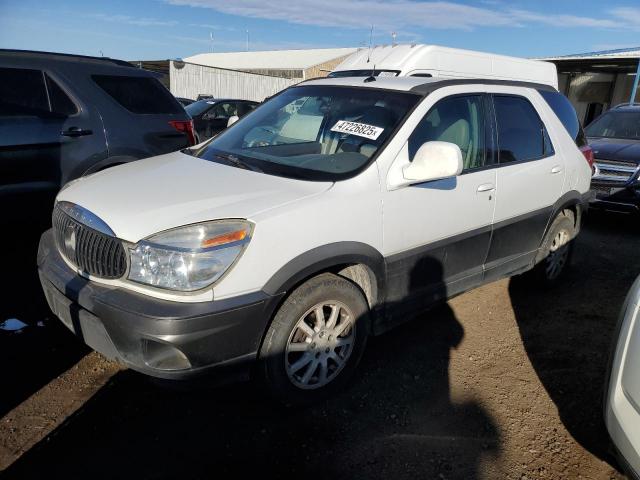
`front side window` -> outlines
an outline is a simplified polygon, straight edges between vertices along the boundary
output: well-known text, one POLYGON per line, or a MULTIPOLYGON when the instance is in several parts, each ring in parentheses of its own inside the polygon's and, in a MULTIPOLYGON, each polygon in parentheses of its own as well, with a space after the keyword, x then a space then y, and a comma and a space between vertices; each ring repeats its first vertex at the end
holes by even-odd
POLYGON ((640 140, 640 111, 630 111, 614 110, 606 113, 598 118, 585 129, 585 132, 588 137, 600 137, 624 139, 640 140))
POLYGON ((429 141, 441 141, 453 143, 459 146, 462 153, 464 171, 482 167, 487 165, 485 145, 486 141, 484 103, 482 95, 472 95, 468 96, 456 96, 443 99, 434 105, 420 122, 409 139, 409 158, 411 162, 421 145, 429 141))
POLYGON ((397 128, 421 97, 417 94, 379 89, 330 86, 299 86, 287 90, 268 101, 199 150, 194 154, 207 160, 238 164, 237 160, 266 173, 315 180, 336 180, 349 176, 364 167, 397 128))
POLYGON ((95 83, 119 104, 130 112, 138 114, 175 114, 180 113, 184 110, 170 92, 156 79, 151 77, 111 75, 93 75, 92 77, 95 83))
POLYGON ((237 104, 234 102, 225 102, 216 104, 208 113, 212 118, 223 119, 227 119, 232 116, 237 115, 237 104))
POLYGON ((494 99, 495 114, 497 125, 499 152, 499 163, 506 163, 539 159, 553 154, 553 147, 542 122, 532 104, 526 99, 518 96, 496 95, 494 99))

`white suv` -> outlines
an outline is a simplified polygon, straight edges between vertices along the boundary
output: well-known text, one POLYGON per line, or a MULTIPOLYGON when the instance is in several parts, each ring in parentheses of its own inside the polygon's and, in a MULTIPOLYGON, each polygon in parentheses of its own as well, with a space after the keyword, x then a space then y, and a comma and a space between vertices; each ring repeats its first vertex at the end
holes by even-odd
POLYGON ((53 312, 89 346, 146 374, 175 380, 212 370, 255 375, 287 403, 305 402, 344 384, 360 359, 367 339, 456 294, 482 284, 529 270, 542 282, 554 282, 565 268, 589 190, 591 169, 575 142, 581 129, 568 100, 550 86, 505 81, 370 77, 312 80, 283 91, 204 145, 106 170, 66 185, 57 198, 52 229, 42 236, 38 261, 42 284, 53 312))

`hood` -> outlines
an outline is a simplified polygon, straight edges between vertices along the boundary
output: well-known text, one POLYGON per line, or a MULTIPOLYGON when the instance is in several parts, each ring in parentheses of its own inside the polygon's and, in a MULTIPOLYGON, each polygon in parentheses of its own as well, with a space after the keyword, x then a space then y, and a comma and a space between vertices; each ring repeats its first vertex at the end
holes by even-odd
POLYGON ((591 137, 588 138, 589 144, 593 150, 596 159, 607 160, 614 160, 632 162, 640 164, 640 141, 635 140, 621 139, 591 137))
POLYGON ((137 161, 102 171, 71 183, 59 193, 57 200, 75 203, 89 210, 105 222, 119 238, 134 242, 164 230, 198 222, 228 218, 250 218, 257 214, 328 190, 333 183, 304 181, 284 178, 229 166, 198 158, 178 152, 137 161))

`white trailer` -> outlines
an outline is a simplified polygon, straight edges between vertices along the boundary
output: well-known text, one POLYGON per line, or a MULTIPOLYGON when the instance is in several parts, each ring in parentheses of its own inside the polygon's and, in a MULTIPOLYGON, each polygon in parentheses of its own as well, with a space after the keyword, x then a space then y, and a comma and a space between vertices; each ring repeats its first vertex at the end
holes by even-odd
POLYGON ((386 76, 418 76, 453 79, 460 78, 477 78, 499 80, 511 80, 546 84, 558 89, 558 80, 556 67, 553 63, 547 62, 433 45, 415 44, 409 45, 379 46, 369 49, 361 49, 348 57, 332 71, 330 77, 355 76, 376 75, 386 76))

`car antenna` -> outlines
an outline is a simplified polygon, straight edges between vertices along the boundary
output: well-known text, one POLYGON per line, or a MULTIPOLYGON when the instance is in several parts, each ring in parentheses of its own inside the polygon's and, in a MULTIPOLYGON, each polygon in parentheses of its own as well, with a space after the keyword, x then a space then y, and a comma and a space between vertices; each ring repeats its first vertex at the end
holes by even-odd
MULTIPOLYGON (((367 64, 368 63, 370 62, 370 57, 372 45, 372 39, 374 27, 372 23, 370 33, 369 49, 368 50, 367 64)), ((365 77, 364 83, 368 83, 374 81, 376 81, 375 74, 375 65, 374 63, 373 69, 370 76, 366 78, 365 77)))

